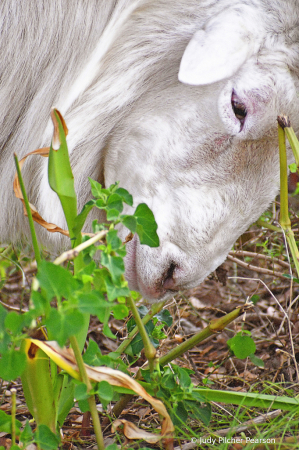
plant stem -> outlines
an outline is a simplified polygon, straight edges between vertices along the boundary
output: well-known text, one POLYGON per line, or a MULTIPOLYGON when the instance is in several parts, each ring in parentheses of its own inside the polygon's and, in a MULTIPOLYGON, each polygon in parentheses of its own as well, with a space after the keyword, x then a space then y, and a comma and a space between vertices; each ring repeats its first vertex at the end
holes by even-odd
POLYGON ((285 137, 285 127, 290 128, 290 124, 288 118, 284 116, 278 116, 278 134, 279 144, 280 166, 280 196, 281 200, 280 205, 280 222, 281 226, 285 232, 287 241, 289 245, 293 260, 296 268, 297 274, 299 277, 299 253, 296 242, 294 234, 291 228, 291 222, 289 217, 288 208, 288 184, 287 163, 287 159, 285 137))
POLYGON ((92 245, 96 242, 104 238, 108 231, 107 230, 103 230, 90 238, 90 239, 80 244, 76 247, 63 253, 58 257, 55 259, 54 264, 58 265, 68 260, 70 260, 77 257, 80 252, 92 245))
POLYGON ((160 358, 160 365, 164 366, 175 359, 194 347, 205 339, 212 335, 222 331, 227 325, 244 313, 249 306, 245 305, 242 307, 234 310, 228 314, 218 319, 212 320, 210 324, 204 329, 184 342, 173 349, 167 354, 160 358))
MULTIPOLYGON (((151 310, 141 319, 143 324, 146 325, 152 318, 154 316, 159 312, 160 312, 163 307, 165 302, 160 302, 152 305, 151 310)), ((128 338, 123 341, 116 351, 118 353, 122 354, 130 344, 132 340, 137 333, 138 332, 138 328, 136 325, 133 330, 129 333, 128 338)))
MULTIPOLYGON (((105 448, 98 412, 96 408, 95 397, 91 395, 88 399, 88 401, 92 418, 97 443, 98 447, 98 450, 104 450, 105 448)), ((85 368, 81 353, 75 336, 70 337, 70 341, 76 360, 81 378, 82 381, 86 384, 88 392, 92 389, 92 386, 89 379, 87 374, 85 368)))
POLYGON ((142 321, 137 308, 134 300, 130 297, 128 297, 127 300, 128 305, 131 310, 142 339, 144 345, 145 353, 146 358, 148 359, 150 370, 152 372, 154 371, 156 366, 157 366, 157 361, 155 361, 156 355, 156 350, 150 340, 146 330, 143 322, 142 321))
POLYGON ((11 440, 12 446, 16 444, 16 389, 13 388, 10 390, 11 394, 11 420, 12 418, 11 427, 11 440))
POLYGON ((255 223, 259 226, 269 229, 273 231, 279 232, 283 231, 280 228, 273 225, 261 219, 258 219, 255 223))
POLYGON ((288 185, 287 164, 286 145, 285 140, 285 136, 284 129, 278 123, 278 136, 279 144, 280 166, 280 223, 283 229, 291 227, 291 224, 288 211, 288 185))
POLYGON ((37 264, 38 265, 40 264, 41 260, 40 252, 36 236, 33 220, 29 203, 22 176, 17 156, 18 155, 14 154, 15 163, 19 181, 27 214, 28 218, 29 224, 32 240, 33 247, 37 264))
MULTIPOLYGON (((245 305, 241 307, 234 310, 228 314, 218 319, 212 320, 210 324, 203 330, 181 344, 159 359, 160 366, 164 366, 180 356, 208 337, 221 331, 234 320, 244 313, 252 305, 245 305)), ((116 416, 120 415, 122 411, 133 397, 133 395, 127 394, 120 398, 120 399, 115 405, 113 409, 113 414, 116 416)), ((138 379, 140 375, 140 370, 137 374, 136 379, 138 379)))

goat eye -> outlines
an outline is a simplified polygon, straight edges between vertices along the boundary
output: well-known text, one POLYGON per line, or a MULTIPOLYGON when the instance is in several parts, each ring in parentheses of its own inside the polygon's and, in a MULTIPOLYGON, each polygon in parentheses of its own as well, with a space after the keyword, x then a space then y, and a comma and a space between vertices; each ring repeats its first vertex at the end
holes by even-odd
POLYGON ((232 108, 236 117, 240 122, 242 126, 243 126, 247 113, 246 107, 244 103, 241 102, 237 95, 233 91, 231 99, 232 108))

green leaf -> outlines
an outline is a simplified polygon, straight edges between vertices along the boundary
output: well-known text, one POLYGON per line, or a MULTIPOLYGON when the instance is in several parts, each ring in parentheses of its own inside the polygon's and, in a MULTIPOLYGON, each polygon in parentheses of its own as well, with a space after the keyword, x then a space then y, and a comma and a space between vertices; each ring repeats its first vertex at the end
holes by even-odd
POLYGON ((170 390, 173 390, 177 385, 176 381, 175 380, 174 375, 171 373, 164 375, 161 381, 162 386, 170 390))
POLYGON ((131 215, 121 215, 120 217, 121 221, 125 227, 126 227, 133 233, 135 233, 137 228, 137 221, 135 217, 131 215))
POLYGON ((87 399, 85 400, 78 400, 78 405, 82 413, 86 412, 90 410, 89 404, 87 399))
POLYGON ((119 214, 120 214, 118 210, 118 209, 113 208, 113 209, 108 210, 107 213, 107 220, 110 221, 117 221, 119 218, 119 214))
POLYGON ((182 368, 178 366, 176 366, 177 370, 175 371, 177 372, 181 387, 189 387, 191 384, 191 379, 187 370, 182 368))
POLYGON ((108 404, 112 401, 114 393, 113 389, 110 384, 106 381, 101 381, 98 385, 97 390, 98 391, 96 391, 99 397, 103 407, 106 409, 108 404))
POLYGON ((129 193, 126 189, 122 188, 117 188, 115 192, 117 194, 122 198, 123 202, 124 202, 130 206, 133 206, 133 198, 131 194, 129 194, 129 193))
POLYGON ((107 233, 106 238, 107 244, 111 246, 111 250, 115 251, 119 249, 119 248, 123 246, 121 239, 118 237, 118 233, 117 230, 113 229, 112 229, 107 233))
POLYGON ((82 329, 84 322, 84 316, 80 311, 76 310, 72 310, 64 312, 59 312, 55 309, 51 309, 50 313, 45 323, 47 327, 50 339, 55 339, 58 343, 60 347, 63 347, 69 337, 75 335, 82 329))
POLYGON ((95 205, 95 201, 93 200, 88 201, 83 207, 81 211, 76 217, 74 221, 74 224, 73 231, 75 235, 78 235, 81 231, 84 225, 88 215, 95 205))
POLYGON ((23 444, 25 448, 26 447, 28 443, 32 441, 33 437, 33 433, 29 423, 29 420, 27 420, 24 428, 22 432, 21 431, 20 440, 23 444))
POLYGON ((48 300, 46 295, 44 296, 41 292, 37 291, 32 291, 31 294, 31 299, 34 305, 35 311, 37 315, 46 315, 49 313, 50 307, 50 301, 48 300))
POLYGON ((127 297, 130 295, 130 291, 126 285, 121 287, 115 285, 111 279, 110 276, 106 276, 105 279, 105 284, 107 292, 108 300, 112 301, 119 297, 127 297))
POLYGON ((164 309, 159 312, 159 313, 154 316, 155 317, 162 323, 169 327, 172 325, 173 321, 173 319, 169 311, 165 309, 164 309))
MULTIPOLYGON (((63 120, 57 110, 53 110, 53 114, 51 115, 54 125, 54 134, 50 149, 48 163, 48 178, 49 184, 52 190, 57 193, 66 219, 71 239, 75 237, 73 233, 74 220, 77 215, 77 201, 74 183, 74 179, 70 163, 65 131, 63 124, 63 120), (56 136, 57 126, 58 128, 58 132, 56 136), (53 148, 53 143, 55 140, 55 145, 53 148)), ((81 241, 81 235, 79 235, 76 243, 79 244, 81 241)))
POLYGON ((246 358, 250 355, 255 353, 256 349, 255 343, 251 337, 247 335, 244 336, 239 333, 231 339, 227 341, 227 343, 230 349, 238 359, 244 359, 246 358))
POLYGON ((37 445, 44 450, 57 450, 58 447, 60 443, 60 437, 55 434, 45 425, 39 425, 35 433, 34 434, 34 440, 37 445))
POLYGON ((111 195, 110 195, 107 202, 107 212, 112 209, 116 210, 120 213, 122 212, 123 208, 123 202, 121 196, 115 193, 111 195))
POLYGON ((129 312, 129 310, 126 305, 122 304, 115 304, 112 309, 114 317, 119 320, 121 320, 128 316, 129 312))
POLYGON ((297 171, 297 167, 296 163, 293 163, 288 166, 291 173, 296 173, 297 171))
POLYGON ((101 264, 106 267, 109 271, 111 275, 112 279, 114 283, 118 282, 119 284, 120 280, 120 276, 124 274, 125 268, 123 258, 118 256, 114 256, 104 253, 102 253, 101 258, 101 264))
POLYGON ((16 311, 12 311, 7 314, 7 315, 5 319, 5 327, 12 332, 13 335, 16 335, 21 332, 22 329, 24 325, 24 319, 23 315, 18 314, 16 311))
POLYGON ((77 401, 80 400, 84 400, 88 399, 89 396, 87 391, 87 387, 85 383, 81 383, 77 385, 76 384, 74 392, 74 396, 77 401))
POLYGON ((119 450, 119 446, 118 448, 117 444, 113 443, 114 444, 110 444, 106 447, 104 448, 107 450, 119 450))
POLYGON ((112 339, 116 339, 116 337, 111 331, 107 323, 105 323, 103 327, 103 334, 109 338, 112 339))
POLYGON ((102 185, 96 181, 90 178, 88 178, 91 186, 91 191, 93 196, 97 198, 97 197, 101 197, 103 195, 102 190, 102 185))
POLYGON ((186 422, 188 418, 188 413, 184 406, 183 402, 179 402, 174 408, 174 412, 171 415, 173 423, 173 424, 179 426, 183 424, 181 423, 186 423, 186 422))
POLYGON ((37 278, 42 289, 44 289, 49 300, 53 299, 54 297, 63 298, 61 297, 68 298, 71 294, 71 293, 77 289, 79 285, 78 281, 74 278, 70 272, 62 267, 46 261, 42 261, 38 267, 37 278))
POLYGON ((147 205, 143 203, 138 205, 134 214, 137 221, 137 228, 136 230, 140 240, 140 243, 148 245, 151 247, 159 247, 159 238, 156 232, 157 226, 154 216, 152 212, 147 205))
POLYGON ((0 361, 0 378, 1 378, 7 381, 10 381, 15 379, 22 374, 26 366, 26 357, 24 353, 15 349, 15 348, 11 347, 8 351, 2 353, 0 361))
MULTIPOLYGON (((211 411, 211 406, 210 404, 202 405, 196 402, 192 402, 192 407, 191 412, 193 417, 197 419, 203 421, 204 425, 208 426, 211 419, 212 409, 211 411)), ((191 402, 187 402, 190 403, 191 403, 191 402)))
POLYGON ((57 381, 61 376, 63 380, 61 385, 60 383, 60 388, 59 395, 56 394, 57 400, 57 420, 58 426, 62 427, 67 416, 74 404, 74 390, 75 386, 71 379, 69 375, 65 373, 59 373, 57 377, 57 381))
POLYGON ((257 355, 252 354, 250 355, 249 356, 249 357, 252 363, 259 367, 264 367, 264 361, 256 356, 257 355))
POLYGON ((79 310, 83 313, 88 313, 94 315, 101 315, 105 314, 108 304, 104 297, 102 293, 98 291, 93 291, 89 292, 84 292, 79 294, 77 298, 78 298, 78 303, 79 310))
MULTIPOLYGON (((4 411, 0 410, 0 431, 2 432, 11 433, 11 426, 12 420, 11 416, 5 413, 4 411)), ((19 433, 19 429, 21 426, 22 425, 20 421, 16 420, 16 426, 19 433)))

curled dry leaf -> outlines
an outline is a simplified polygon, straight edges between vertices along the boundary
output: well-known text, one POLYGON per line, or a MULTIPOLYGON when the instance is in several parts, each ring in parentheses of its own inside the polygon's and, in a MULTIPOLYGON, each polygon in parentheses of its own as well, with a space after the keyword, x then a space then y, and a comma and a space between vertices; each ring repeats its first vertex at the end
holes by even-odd
MULTIPOLYGON (((42 218, 35 207, 35 206, 29 203, 33 220, 40 225, 44 227, 48 231, 53 233, 58 232, 66 236, 69 236, 69 232, 63 229, 52 223, 49 223, 42 218)), ((54 132, 52 142, 53 147, 56 151, 60 146, 59 132, 58 127, 58 123, 53 110, 52 109, 51 116, 54 127, 54 132)), ((19 162, 20 170, 21 170, 28 156, 35 155, 39 155, 44 157, 48 157, 50 149, 49 147, 45 147, 33 151, 24 156, 19 162)), ((15 196, 21 200, 23 204, 25 217, 27 214, 23 197, 17 173, 16 173, 14 178, 13 187, 15 196)), ((60 119, 66 136, 68 135, 68 130, 64 120, 61 114, 58 110, 54 110, 58 115, 60 119)))
MULTIPOLYGON (((167 411, 165 407, 161 401, 156 399, 149 395, 141 385, 127 375, 120 371, 105 367, 93 367, 85 364, 85 369, 90 380, 98 382, 103 381, 107 381, 112 385, 126 388, 132 390, 151 404, 156 411, 163 417, 161 430, 161 434, 158 435, 140 430, 132 424, 126 421, 121 421, 117 420, 114 424, 114 430, 118 428, 121 424, 125 424, 123 432, 128 439, 142 439, 151 443, 157 442, 161 439, 166 439, 168 446, 172 439, 172 435, 174 431, 174 427, 167 411)), ((56 342, 48 341, 41 341, 30 338, 30 342, 40 348, 60 367, 76 379, 80 379, 80 377, 77 364, 72 350, 65 348, 61 349, 56 342)))
MULTIPOLYGON (((58 232, 66 236, 69 236, 69 232, 52 223, 47 222, 41 217, 36 208, 33 204, 29 203, 33 220, 40 225, 44 227, 48 231, 53 233, 58 232)), ((39 155, 44 157, 48 157, 50 149, 49 147, 44 147, 46 148, 41 148, 33 151, 24 156, 19 162, 20 170, 22 168, 28 156, 35 155, 39 155)), ((15 196, 21 200, 23 204, 25 217, 27 214, 23 197, 17 173, 16 173, 14 178, 13 187, 15 196)))
POLYGON ((149 443, 156 444, 161 438, 159 435, 142 430, 132 423, 126 420, 122 419, 118 419, 116 420, 115 420, 111 428, 112 432, 116 432, 121 425, 123 425, 123 429, 122 431, 126 438, 131 440, 136 439, 141 439, 149 443))

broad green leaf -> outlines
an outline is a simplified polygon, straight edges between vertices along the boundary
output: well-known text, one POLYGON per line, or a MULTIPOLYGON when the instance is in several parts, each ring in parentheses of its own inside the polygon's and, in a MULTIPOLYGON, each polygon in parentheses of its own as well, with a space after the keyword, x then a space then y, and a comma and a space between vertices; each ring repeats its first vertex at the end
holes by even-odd
POLYGON ((125 203, 131 206, 133 206, 133 198, 131 194, 129 194, 129 193, 126 189, 122 188, 117 188, 119 189, 116 189, 115 193, 119 195, 125 203))
POLYGON ((238 333, 238 334, 231 339, 227 341, 227 343, 230 349, 238 359, 244 359, 246 358, 250 355, 255 353, 256 349, 255 343, 251 337, 247 335, 244 336, 238 333))
POLYGON ((34 440, 37 445, 44 450, 57 450, 58 447, 60 443, 60 437, 55 434, 45 425, 39 425, 34 435, 34 440))
POLYGON ((78 295, 79 309, 82 313, 88 313, 94 315, 99 315, 104 314, 108 305, 102 293, 97 291, 91 291, 89 292, 85 292, 81 293, 78 295))
POLYGON ((121 240, 118 236, 118 234, 117 230, 113 229, 112 229, 107 233, 106 238, 107 244, 111 246, 111 250, 115 251, 119 249, 123 245, 121 240))
MULTIPOLYGON (((0 410, 0 431, 3 432, 7 433, 11 433, 11 424, 12 420, 11 416, 5 413, 4 411, 0 410)), ((22 424, 21 423, 19 420, 16 420, 16 425, 18 433, 19 431, 19 430, 22 424)))
POLYGON ((31 294, 31 299, 34 305, 35 310, 37 315, 47 315, 50 309, 50 302, 41 292, 37 291, 32 291, 31 294))
POLYGON ((82 329, 84 322, 84 316, 80 311, 76 310, 72 310, 63 312, 59 312, 55 309, 51 309, 50 313, 45 323, 47 327, 50 339, 53 340, 55 339, 58 343, 60 347, 63 347, 69 337, 75 335, 82 329))
POLYGON ((127 286, 119 287, 115 285, 109 276, 105 276, 105 283, 107 291, 108 301, 112 301, 119 297, 126 297, 130 295, 130 292, 127 286))
POLYGON ((121 221, 125 227, 126 227, 133 233, 137 232, 136 231, 137 226, 137 222, 136 218, 132 215, 121 215, 120 217, 121 221))
POLYGON ((112 401, 114 393, 112 386, 106 381, 101 381, 98 385, 97 389, 97 393, 104 408, 105 409, 106 409, 108 404, 112 401))
POLYGON ((87 399, 83 400, 78 400, 78 405, 82 413, 86 412, 90 410, 89 404, 87 399))
POLYGON ((25 448, 27 445, 27 444, 31 442, 33 438, 33 433, 29 423, 29 420, 27 420, 24 428, 20 435, 20 442, 22 442, 25 448))
POLYGON ((212 409, 211 411, 211 406, 210 404, 202 405, 199 403, 195 402, 188 402, 184 401, 185 405, 187 403, 191 404, 192 403, 192 407, 190 409, 190 413, 191 411, 193 417, 197 419, 203 421, 204 425, 208 426, 211 419, 212 409))
POLYGON ((88 201, 83 207, 81 211, 76 217, 74 221, 74 224, 73 231, 75 235, 78 235, 81 231, 84 225, 88 215, 95 205, 95 201, 93 200, 88 201))
POLYGON ((84 400, 88 399, 89 396, 87 392, 87 387, 85 383, 81 383, 77 385, 76 384, 74 392, 74 396, 76 400, 84 400))
POLYGON ((12 347, 7 351, 2 353, 0 361, 0 378, 1 378, 7 381, 10 381, 15 379, 22 374, 26 366, 26 357, 24 353, 12 347))
POLYGON ((115 304, 112 309, 115 319, 121 320, 128 316, 129 312, 129 310, 126 305, 122 304, 115 304))
POLYGON ((107 202, 107 212, 110 210, 114 209, 121 213, 123 209, 123 201, 121 196, 115 193, 111 195, 110 195, 107 202))
POLYGON ((111 339, 116 339, 116 337, 111 331, 107 323, 105 323, 103 327, 103 331, 104 335, 111 339))
MULTIPOLYGON (((118 448, 117 444, 113 443, 114 444, 110 444, 104 449, 109 450, 119 450, 119 446, 118 448)), ((140 450, 144 450, 146 449, 142 449, 140 450)))
POLYGON ((5 319, 5 328, 11 331, 13 335, 16 335, 21 332, 22 328, 24 327, 25 323, 23 315, 19 314, 15 311, 10 311, 7 315, 5 319))
POLYGON ((157 226, 153 213, 147 205, 143 203, 138 205, 134 214, 137 221, 137 228, 136 230, 138 234, 141 244, 145 244, 151 247, 159 247, 159 238, 156 232, 157 226))
POLYGON ((107 220, 110 221, 117 221, 119 218, 119 214, 120 214, 118 210, 119 209, 113 208, 108 210, 107 211, 107 220))
POLYGON ((161 322, 167 326, 168 327, 170 327, 172 325, 173 321, 173 319, 169 311, 165 309, 164 309, 153 317, 157 318, 160 322, 161 322))
POLYGON ((168 375, 164 375, 161 382, 162 386, 170 390, 174 389, 176 386, 177 385, 173 374, 166 374, 168 375))
POLYGON ((70 272, 62 267, 46 261, 42 261, 38 267, 37 278, 41 287, 46 293, 48 299, 50 300, 55 297, 62 298, 68 298, 72 292, 78 288, 79 284, 77 280, 75 280, 70 272))
POLYGON ((97 198, 102 196, 102 185, 96 181, 90 178, 88 178, 91 186, 91 191, 93 196, 97 198))
POLYGON ((180 426, 187 421, 188 417, 188 412, 187 412, 183 403, 184 402, 179 402, 174 408, 173 412, 171 412, 171 417, 174 425, 180 426))
POLYGON ((259 367, 264 367, 264 361, 256 356, 257 355, 252 354, 250 355, 249 356, 249 357, 252 363, 259 367))
POLYGON ((102 253, 101 258, 101 264, 106 267, 109 271, 111 275, 112 279, 114 283, 120 282, 120 278, 122 274, 123 275, 125 270, 123 258, 122 258, 118 256, 114 256, 104 253, 102 253))

